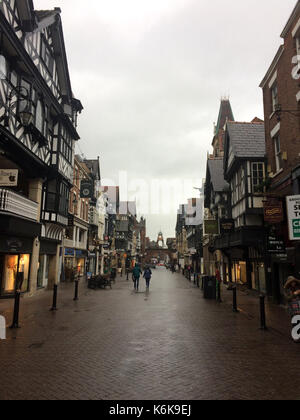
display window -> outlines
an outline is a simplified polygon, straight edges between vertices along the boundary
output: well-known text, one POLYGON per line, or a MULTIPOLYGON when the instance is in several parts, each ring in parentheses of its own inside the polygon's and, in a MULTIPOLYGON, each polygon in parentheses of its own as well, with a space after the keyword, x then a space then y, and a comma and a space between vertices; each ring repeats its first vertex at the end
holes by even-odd
POLYGON ((6 255, 2 258, 1 281, 1 288, 2 294, 6 295, 13 294, 17 288, 21 287, 21 292, 27 292, 29 288, 29 276, 30 258, 30 254, 23 254, 19 255, 6 255))

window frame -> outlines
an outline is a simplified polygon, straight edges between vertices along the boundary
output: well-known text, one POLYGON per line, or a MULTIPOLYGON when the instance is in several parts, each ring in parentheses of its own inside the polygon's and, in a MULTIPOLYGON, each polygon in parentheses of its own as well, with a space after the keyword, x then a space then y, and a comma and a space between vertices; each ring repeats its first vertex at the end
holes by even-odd
POLYGON ((281 141, 280 134, 277 134, 273 139, 274 143, 274 147, 275 165, 276 173, 277 173, 283 169, 283 164, 281 146, 281 141), (278 142, 279 144, 279 151, 278 148, 278 142))
POLYGON ((252 193, 254 194, 260 192, 265 192, 256 190, 256 187, 258 187, 262 185, 264 183, 266 174, 265 167, 265 163, 263 162, 251 162, 251 175, 252 193), (257 168, 255 170, 254 167, 256 164, 257 168), (254 176, 254 175, 256 171, 256 176, 254 176), (253 181, 256 180, 256 182, 253 181), (261 177, 260 175, 261 173, 261 177))

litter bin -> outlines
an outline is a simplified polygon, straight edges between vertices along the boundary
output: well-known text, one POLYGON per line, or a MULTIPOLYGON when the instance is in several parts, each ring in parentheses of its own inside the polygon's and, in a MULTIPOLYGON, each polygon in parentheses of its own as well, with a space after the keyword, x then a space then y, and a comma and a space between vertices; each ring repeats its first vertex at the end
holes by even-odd
POLYGON ((204 286, 204 298, 213 300, 212 299, 216 300, 216 277, 212 276, 204 276, 203 280, 204 286))

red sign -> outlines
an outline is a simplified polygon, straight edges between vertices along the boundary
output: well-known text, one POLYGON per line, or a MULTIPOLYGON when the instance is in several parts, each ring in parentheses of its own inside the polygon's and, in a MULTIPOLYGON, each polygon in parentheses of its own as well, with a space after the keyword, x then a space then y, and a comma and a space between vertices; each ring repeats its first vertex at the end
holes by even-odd
POLYGON ((265 222, 267 222, 271 224, 277 224, 281 223, 284 219, 283 205, 282 202, 274 199, 270 199, 272 200, 267 200, 264 205, 264 218, 265 222))

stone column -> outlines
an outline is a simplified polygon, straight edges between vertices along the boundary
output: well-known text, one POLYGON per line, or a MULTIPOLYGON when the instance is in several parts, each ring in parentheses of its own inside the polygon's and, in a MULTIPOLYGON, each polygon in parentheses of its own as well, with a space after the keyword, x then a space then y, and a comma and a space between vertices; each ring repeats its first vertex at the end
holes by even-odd
MULTIPOLYGON (((33 241, 30 272, 29 285, 29 291, 30 295, 34 294, 37 289, 37 279, 39 264, 40 245, 40 241, 37 236, 33 241)), ((38 205, 37 221, 39 224, 41 217, 42 191, 43 183, 43 179, 33 179, 29 181, 29 199, 37 203, 38 205)))
POLYGON ((52 289, 54 285, 59 283, 59 279, 58 276, 59 272, 60 252, 60 245, 57 245, 57 249, 56 256, 51 256, 49 265, 49 269, 48 288, 51 289, 52 289))

